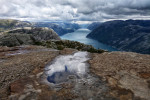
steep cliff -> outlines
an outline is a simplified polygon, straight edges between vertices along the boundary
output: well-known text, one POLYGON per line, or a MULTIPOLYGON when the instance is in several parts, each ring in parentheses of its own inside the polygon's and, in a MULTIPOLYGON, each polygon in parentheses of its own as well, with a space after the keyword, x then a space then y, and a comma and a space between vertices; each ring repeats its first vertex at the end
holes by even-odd
POLYGON ((106 22, 102 24, 97 28, 91 32, 91 33, 86 36, 89 38, 91 38, 99 41, 103 43, 107 44, 124 51, 131 51, 140 53, 149 54, 150 54, 150 21, 148 20, 129 20, 123 21, 120 20, 116 21, 112 21, 106 22))
POLYGON ((101 22, 94 22, 87 27, 89 30, 93 30, 100 26, 101 22))

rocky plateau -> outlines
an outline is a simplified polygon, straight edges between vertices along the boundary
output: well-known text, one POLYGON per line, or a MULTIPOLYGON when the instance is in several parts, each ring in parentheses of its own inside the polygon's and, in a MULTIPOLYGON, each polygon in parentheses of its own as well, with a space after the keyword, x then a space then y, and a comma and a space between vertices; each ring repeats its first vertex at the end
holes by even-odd
POLYGON ((150 98, 150 55, 145 55, 129 52, 106 52, 98 54, 99 53, 89 53, 90 60, 88 60, 89 65, 89 70, 88 74, 91 75, 86 79, 89 81, 80 80, 76 80, 73 76, 69 76, 68 81, 64 83, 58 84, 50 84, 44 76, 45 74, 45 66, 52 63, 55 58, 61 55, 71 55, 78 51, 75 49, 66 48, 62 50, 59 50, 48 48, 41 46, 23 45, 25 46, 8 47, 4 46, 0 48, 0 79, 1 77, 0 84, 0 100, 30 100, 34 99, 35 100, 64 100, 68 99, 79 100, 85 100, 89 99, 98 100, 149 100, 150 98))

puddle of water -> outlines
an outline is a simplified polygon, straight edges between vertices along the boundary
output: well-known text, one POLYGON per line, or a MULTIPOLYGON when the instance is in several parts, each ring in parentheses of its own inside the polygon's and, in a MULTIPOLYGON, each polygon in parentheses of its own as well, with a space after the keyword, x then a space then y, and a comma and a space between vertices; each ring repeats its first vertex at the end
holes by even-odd
POLYGON ((50 82, 55 84, 58 83, 64 82, 68 80, 67 78, 69 75, 76 74, 69 71, 68 70, 66 65, 65 67, 65 71, 63 72, 55 72, 50 76, 47 77, 47 80, 50 82))
POLYGON ((58 91, 59 92, 63 89, 69 89, 71 93, 72 93, 77 96, 77 99, 75 100, 112 100, 114 99, 110 98, 109 93, 106 97, 105 95, 109 90, 105 82, 100 79, 101 78, 89 72, 88 68, 89 68, 88 62, 86 61, 90 59, 87 52, 78 52, 71 55, 63 55, 58 57, 50 64, 46 66, 45 71, 46 75, 44 74, 43 78, 45 83, 49 85, 52 90, 56 91, 56 96, 58 91))
POLYGON ((68 80, 68 76, 73 75, 77 78, 81 78, 85 75, 87 74, 88 68, 88 63, 87 65, 86 61, 89 60, 88 53, 86 52, 78 52, 72 55, 60 56, 56 58, 52 64, 46 67, 46 73, 48 77, 47 76, 47 80, 51 83, 55 83, 55 84, 63 82, 66 82, 68 80))

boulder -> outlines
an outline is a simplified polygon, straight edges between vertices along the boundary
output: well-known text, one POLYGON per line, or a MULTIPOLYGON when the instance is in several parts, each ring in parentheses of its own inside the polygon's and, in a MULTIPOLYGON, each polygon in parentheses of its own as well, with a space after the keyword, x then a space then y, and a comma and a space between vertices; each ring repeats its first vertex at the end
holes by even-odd
POLYGON ((0 45, 3 46, 7 46, 11 47, 15 46, 24 45, 34 44, 35 39, 34 39, 32 35, 28 34, 6 34, 8 35, 4 35, 0 37, 0 45))
POLYGON ((37 41, 48 40, 53 40, 51 39, 56 40, 60 40, 60 38, 54 30, 47 28, 37 28, 33 27, 35 28, 29 27, 23 27, 25 28, 20 28, 11 30, 6 33, 12 34, 16 33, 23 34, 29 34, 33 35, 33 36, 37 41))

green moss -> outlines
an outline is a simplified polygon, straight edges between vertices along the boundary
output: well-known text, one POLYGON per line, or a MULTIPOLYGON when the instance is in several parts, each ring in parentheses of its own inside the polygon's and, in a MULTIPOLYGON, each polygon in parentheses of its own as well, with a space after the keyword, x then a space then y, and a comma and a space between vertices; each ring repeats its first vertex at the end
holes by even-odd
POLYGON ((58 45, 57 48, 59 50, 63 50, 64 48, 64 46, 62 45, 58 45))
POLYGON ((35 45, 39 45, 43 46, 43 43, 39 41, 38 41, 33 44, 35 45))
POLYGON ((98 49, 91 48, 87 50, 88 52, 95 53, 102 53, 106 51, 98 49))

